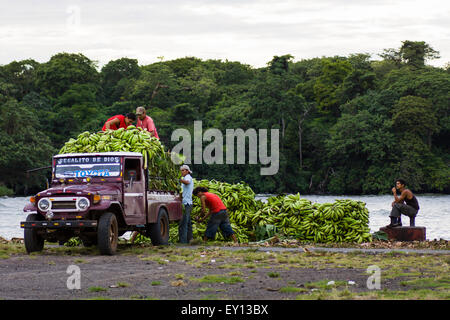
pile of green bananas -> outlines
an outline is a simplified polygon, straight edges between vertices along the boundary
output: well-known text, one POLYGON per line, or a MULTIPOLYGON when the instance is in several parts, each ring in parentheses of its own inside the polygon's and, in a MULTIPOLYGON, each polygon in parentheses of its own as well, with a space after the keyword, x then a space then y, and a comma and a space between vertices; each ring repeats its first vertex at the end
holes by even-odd
POLYGON ((117 130, 111 130, 101 131, 96 133, 84 132, 78 135, 77 139, 70 138, 59 151, 60 154, 71 153, 83 153, 106 152, 116 151, 133 152, 138 152, 143 155, 144 163, 144 168, 149 168, 149 189, 179 192, 179 186, 178 182, 180 177, 179 167, 174 164, 171 153, 165 152, 164 147, 159 140, 151 136, 151 134, 141 128, 137 128, 133 125, 129 125, 127 129, 121 128, 117 130))
MULTIPOLYGON (((270 225, 274 226, 276 230, 287 237, 307 241, 311 241, 319 243, 332 242, 355 242, 359 243, 371 240, 370 230, 368 226, 368 210, 363 202, 352 200, 337 200, 333 203, 313 203, 306 199, 301 198, 300 194, 282 195, 270 197, 264 202, 255 199, 255 194, 246 183, 231 184, 214 181, 202 180, 193 182, 195 186, 207 187, 210 192, 218 194, 227 208, 232 226, 240 243, 257 240, 257 228, 270 225)), ((193 197, 194 204, 191 216, 193 221, 193 232, 194 238, 203 236, 206 228, 206 222, 199 223, 194 219, 201 214, 201 206, 199 198, 193 197)), ((222 240, 222 235, 218 232, 217 239, 222 240)))
POLYGON ((369 213, 363 202, 359 201, 344 199, 346 200, 337 200, 333 203, 314 204, 315 209, 313 213, 304 217, 300 224, 300 228, 298 238, 318 242, 355 242, 359 243, 371 240, 370 230, 368 225, 369 221, 369 213))

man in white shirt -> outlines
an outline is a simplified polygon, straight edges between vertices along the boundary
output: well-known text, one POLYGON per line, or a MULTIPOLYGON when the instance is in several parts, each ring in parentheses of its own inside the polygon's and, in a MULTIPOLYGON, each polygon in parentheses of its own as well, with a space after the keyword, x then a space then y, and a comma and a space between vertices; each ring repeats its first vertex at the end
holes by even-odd
POLYGON ((193 179, 191 176, 192 172, 188 165, 182 165, 180 168, 182 176, 180 180, 183 190, 182 194, 183 216, 179 224, 179 242, 187 244, 192 238, 192 228, 191 213, 193 205, 192 197, 194 182, 193 184, 193 179))

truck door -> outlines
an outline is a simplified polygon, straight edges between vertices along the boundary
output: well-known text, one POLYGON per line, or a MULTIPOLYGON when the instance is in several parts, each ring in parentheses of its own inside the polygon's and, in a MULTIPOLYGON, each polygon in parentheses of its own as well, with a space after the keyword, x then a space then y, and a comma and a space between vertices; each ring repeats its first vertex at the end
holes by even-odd
POLYGON ((145 224, 146 219, 145 208, 146 195, 145 190, 145 181, 142 167, 141 158, 125 158, 124 171, 124 211, 126 223, 132 225, 145 224))

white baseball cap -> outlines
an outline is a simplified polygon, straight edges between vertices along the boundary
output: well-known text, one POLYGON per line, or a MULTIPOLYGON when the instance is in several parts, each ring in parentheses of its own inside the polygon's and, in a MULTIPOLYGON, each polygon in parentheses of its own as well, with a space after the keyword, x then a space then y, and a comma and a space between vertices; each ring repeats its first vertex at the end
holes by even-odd
POLYGON ((192 172, 189 167, 188 165, 182 165, 180 168, 180 170, 184 170, 185 169, 189 171, 189 173, 193 173, 192 172))
POLYGON ((145 110, 145 108, 141 106, 139 107, 137 107, 136 111, 136 115, 139 115, 144 114, 145 110))

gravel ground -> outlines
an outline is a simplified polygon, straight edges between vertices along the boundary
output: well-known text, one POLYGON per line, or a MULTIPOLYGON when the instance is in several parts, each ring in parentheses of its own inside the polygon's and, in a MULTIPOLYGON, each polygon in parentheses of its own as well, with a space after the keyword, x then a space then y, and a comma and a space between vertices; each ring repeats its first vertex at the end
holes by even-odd
POLYGON ((31 259, 22 257, 14 257, 0 262, 0 272, 2 280, 0 286, 0 297, 4 299, 87 299, 101 296, 117 299, 122 298, 189 299, 220 298, 233 299, 288 299, 293 297, 291 293, 281 293, 278 289, 288 286, 301 287, 302 284, 328 279, 347 281, 351 280, 358 284, 355 289, 360 289, 364 290, 367 276, 363 274, 365 270, 345 269, 327 269, 319 270, 306 268, 285 270, 278 268, 261 268, 241 270, 237 279, 243 279, 245 282, 227 283, 221 281, 210 283, 205 283, 187 280, 191 278, 201 278, 207 275, 222 275, 227 279, 234 279, 229 270, 217 268, 211 265, 200 268, 190 266, 184 263, 172 262, 164 265, 151 261, 144 261, 134 256, 124 256, 119 255, 111 257, 98 256, 94 257, 83 257, 81 264, 75 257, 59 256, 36 256, 31 259), (67 281, 70 275, 66 272, 69 265, 78 265, 81 273, 81 290, 68 290, 67 281), (272 278, 267 275, 272 272, 278 274, 277 278, 272 278), (177 279, 177 275, 183 274, 183 279, 177 279))
MULTIPOLYGON (((300 294, 307 295, 323 289, 324 283, 333 281, 352 293, 368 292, 366 269, 349 266, 328 266, 325 257, 320 265, 296 265, 307 255, 317 255, 326 251, 358 254, 362 249, 348 248, 319 248, 315 247, 301 248, 259 247, 254 248, 229 246, 221 247, 184 246, 169 246, 167 254, 160 255, 156 252, 128 250, 132 247, 128 245, 114 256, 101 256, 69 248, 46 247, 42 253, 29 255, 20 252, 12 254, 8 258, 0 259, 0 299, 15 300, 27 299, 40 300, 95 299, 99 298, 128 299, 197 300, 209 299, 218 300, 226 299, 241 300, 273 300, 294 299, 300 294), (80 273, 80 289, 68 289, 75 274, 69 270, 69 266, 76 266, 80 273), (268 263, 259 263, 268 255, 274 258, 268 263), (290 254, 277 262, 282 252, 290 254), (298 260, 288 265, 289 256, 298 260), (184 255, 187 259, 178 259, 177 255, 184 255), (235 254, 226 254, 231 251, 240 252, 235 254), (263 258, 254 258, 258 254, 263 258)), ((401 283, 403 278, 383 279, 383 290, 405 290, 401 283)), ((448 250, 420 250, 419 254, 430 254, 449 255, 448 250)))

